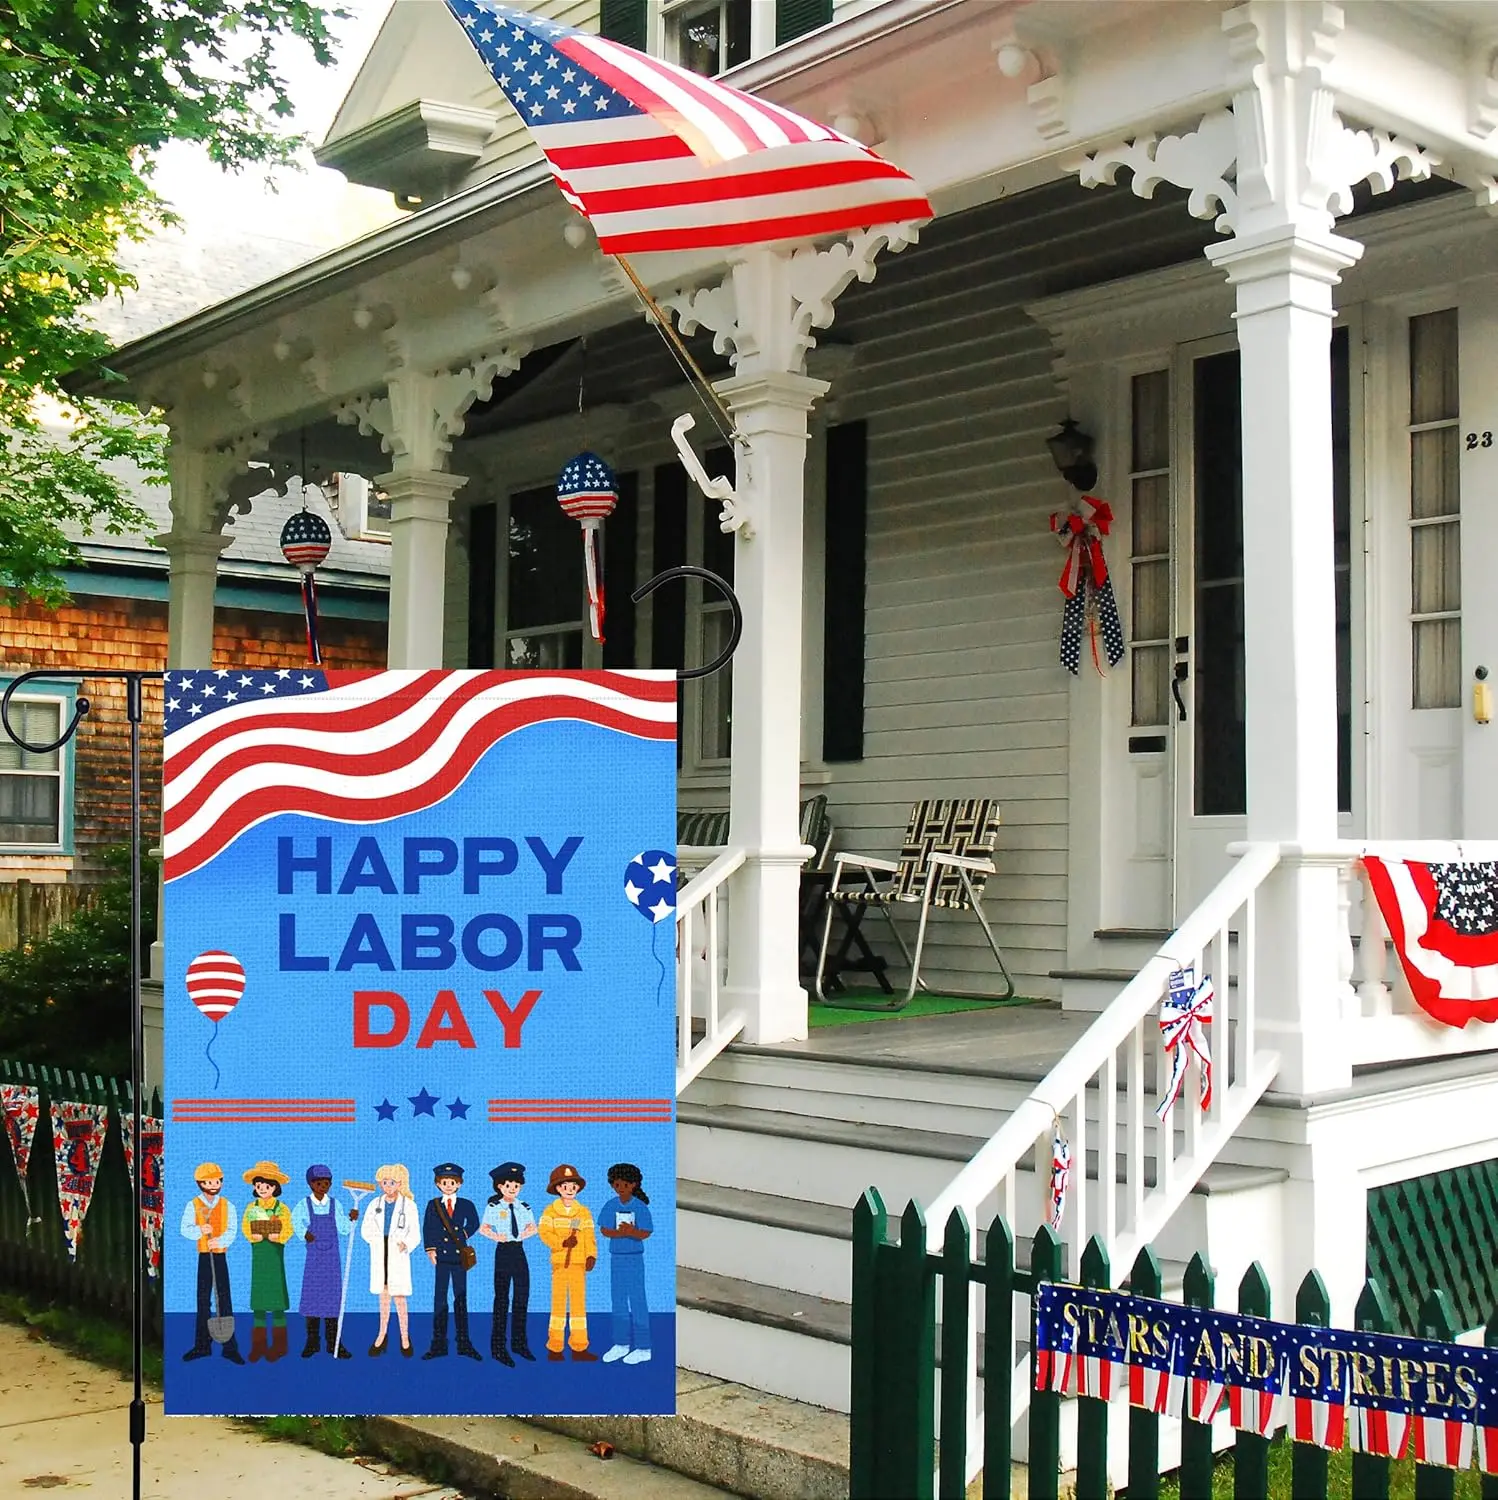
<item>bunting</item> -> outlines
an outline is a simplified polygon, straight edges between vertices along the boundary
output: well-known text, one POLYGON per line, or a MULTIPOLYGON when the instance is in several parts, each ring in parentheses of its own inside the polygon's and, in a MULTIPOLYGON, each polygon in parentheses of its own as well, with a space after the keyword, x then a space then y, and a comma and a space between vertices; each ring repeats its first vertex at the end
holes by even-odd
POLYGON ((53 1101, 51 1105, 54 1150, 58 1174, 59 1201, 70 1260, 76 1259, 86 1215, 93 1195, 108 1122, 108 1106, 69 1101, 53 1101))

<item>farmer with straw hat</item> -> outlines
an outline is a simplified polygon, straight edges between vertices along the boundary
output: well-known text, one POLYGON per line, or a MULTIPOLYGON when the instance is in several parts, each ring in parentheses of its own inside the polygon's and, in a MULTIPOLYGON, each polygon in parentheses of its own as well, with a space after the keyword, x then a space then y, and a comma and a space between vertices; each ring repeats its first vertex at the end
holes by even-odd
POLYGON ((263 1358, 272 1363, 286 1355, 288 1338, 286 1316, 290 1303, 284 1264, 285 1247, 294 1234, 290 1209, 280 1201, 282 1188, 290 1178, 273 1162, 264 1159, 243 1173, 243 1180, 250 1185, 253 1196, 243 1216, 242 1232, 251 1246, 250 1310, 254 1319, 249 1362, 263 1358))

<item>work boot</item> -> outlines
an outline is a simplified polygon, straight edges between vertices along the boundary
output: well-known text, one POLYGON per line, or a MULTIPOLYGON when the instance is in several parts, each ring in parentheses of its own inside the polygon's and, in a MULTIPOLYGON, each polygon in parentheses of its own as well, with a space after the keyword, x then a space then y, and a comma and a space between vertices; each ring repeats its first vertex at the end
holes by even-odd
POLYGON ((266 1357, 266 1329, 257 1322, 252 1330, 250 1351, 248 1356, 249 1362, 256 1362, 266 1357))
POLYGON ((181 1359, 185 1362, 191 1362, 208 1356, 211 1352, 211 1344, 196 1344, 183 1354, 181 1359))
POLYGON ((321 1344, 319 1320, 308 1316, 305 1320, 306 1326, 306 1336, 304 1346, 300 1356, 305 1359, 312 1357, 320 1351, 321 1344))
POLYGON ((282 1323, 274 1326, 271 1331, 269 1347, 265 1357, 268 1362, 274 1362, 285 1356, 288 1351, 288 1330, 286 1324, 282 1323))
POLYGON ((245 1356, 239 1352, 236 1338, 232 1338, 222 1346, 223 1357, 230 1362, 238 1366, 245 1365, 245 1356))
POLYGON ((339 1321, 335 1318, 325 1318, 324 1323, 325 1340, 328 1352, 338 1359, 352 1359, 351 1353, 338 1338, 337 1325, 339 1321))

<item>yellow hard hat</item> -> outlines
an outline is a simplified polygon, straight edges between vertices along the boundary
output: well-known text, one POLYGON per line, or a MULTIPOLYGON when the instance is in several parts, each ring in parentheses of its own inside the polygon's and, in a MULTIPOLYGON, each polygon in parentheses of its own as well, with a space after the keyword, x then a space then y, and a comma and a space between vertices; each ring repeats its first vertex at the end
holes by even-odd
POLYGON ((225 1175, 223 1169, 213 1162, 203 1162, 194 1171, 194 1181, 200 1183, 206 1179, 217 1179, 221 1181, 225 1175))

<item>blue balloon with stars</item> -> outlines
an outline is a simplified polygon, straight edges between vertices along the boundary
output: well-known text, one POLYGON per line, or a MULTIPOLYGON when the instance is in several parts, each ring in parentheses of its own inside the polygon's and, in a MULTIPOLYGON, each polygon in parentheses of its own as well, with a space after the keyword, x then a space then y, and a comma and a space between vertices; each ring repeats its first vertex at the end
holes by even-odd
POLYGON ((625 898, 653 925, 676 915, 676 860, 674 855, 660 850, 649 850, 637 855, 626 868, 624 884, 625 898))

